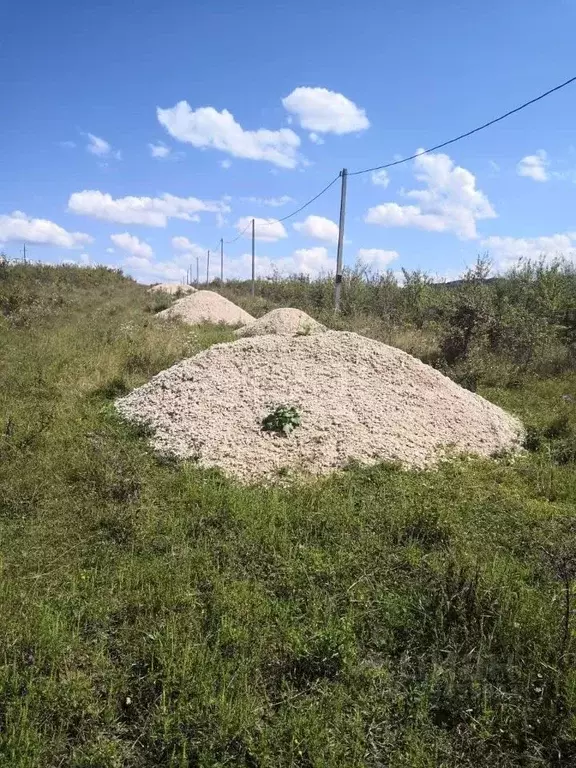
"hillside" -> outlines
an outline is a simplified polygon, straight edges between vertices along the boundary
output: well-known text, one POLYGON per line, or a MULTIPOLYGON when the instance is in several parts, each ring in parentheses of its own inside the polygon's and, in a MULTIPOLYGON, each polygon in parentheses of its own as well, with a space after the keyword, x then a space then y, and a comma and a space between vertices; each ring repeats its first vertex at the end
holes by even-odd
POLYGON ((239 282, 220 289, 256 317, 277 306, 297 306, 331 327, 352 329, 405 348, 520 417, 528 427, 527 450, 522 457, 449 461, 434 471, 400 471, 396 466, 349 467, 345 472, 299 486, 239 486, 216 471, 157 457, 149 450, 145 430, 128 426, 117 417, 111 402, 175 362, 235 336, 230 329, 157 322, 154 316, 169 300, 108 269, 0 265, 0 648, 0 765, 15 768, 129 768, 245 766, 263 768, 392 768, 570 766, 576 762, 573 588, 576 575, 576 386, 571 319, 574 276, 570 270, 522 274, 489 284, 469 278, 453 292, 415 279, 404 288, 349 274, 341 318, 331 315, 328 281, 261 281, 255 300, 239 282))

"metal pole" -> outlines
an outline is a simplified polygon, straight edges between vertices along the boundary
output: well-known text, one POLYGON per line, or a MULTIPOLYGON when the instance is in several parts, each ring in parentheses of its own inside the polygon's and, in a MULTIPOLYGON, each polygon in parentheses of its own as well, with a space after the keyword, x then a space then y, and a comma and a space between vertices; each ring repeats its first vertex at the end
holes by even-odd
POLYGON ((220 243, 220 259, 221 273, 220 277, 222 283, 224 279, 224 264, 223 243, 223 238, 221 238, 220 243))
POLYGON ((26 243, 24 243, 23 246, 23 260, 25 266, 27 262, 26 257, 26 243))
POLYGON ((345 220, 346 199, 347 177, 347 169, 344 168, 341 172, 341 198, 339 224, 339 232, 338 236, 336 269, 335 280, 334 303, 335 312, 340 312, 340 301, 343 266, 343 247, 345 220))
POLYGON ((197 254, 196 259, 196 268, 197 266, 196 273, 196 287, 199 288, 199 257, 197 254))
POLYGON ((251 287, 251 295, 254 296, 255 294, 255 221, 256 220, 252 219, 252 264, 251 287))
POLYGON ((210 250, 208 250, 207 253, 207 258, 206 277, 206 286, 210 285, 209 284, 209 277, 210 257, 210 250))

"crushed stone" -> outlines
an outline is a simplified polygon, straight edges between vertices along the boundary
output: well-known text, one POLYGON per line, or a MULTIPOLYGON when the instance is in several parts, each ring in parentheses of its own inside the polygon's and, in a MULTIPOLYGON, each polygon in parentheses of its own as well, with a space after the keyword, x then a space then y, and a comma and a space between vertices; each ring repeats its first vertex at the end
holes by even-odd
POLYGON ((157 314, 157 317, 165 319, 178 318, 189 324, 195 325, 205 322, 234 326, 247 324, 254 320, 251 315, 218 293, 206 290, 201 290, 178 300, 170 307, 157 314))
POLYGON ((280 308, 271 311, 245 326, 235 331, 235 335, 239 338, 270 334, 293 335, 307 335, 319 333, 326 331, 326 327, 301 310, 292 308, 280 308))
POLYGON ((352 460, 369 465, 385 460, 399 462, 404 466, 420 468, 436 464, 447 446, 451 452, 489 456, 505 450, 518 448, 524 434, 521 423, 503 410, 402 351, 353 333, 331 331, 310 336, 265 335, 219 344, 156 375, 150 382, 115 402, 122 416, 153 427, 152 446, 161 453, 196 460, 203 467, 219 467, 227 474, 246 482, 278 478, 286 472, 327 474, 348 464, 352 460), (301 424, 286 438, 262 431, 262 420, 277 404, 296 406, 301 416, 301 424))
POLYGON ((151 286, 147 291, 153 293, 159 292, 168 293, 166 294, 174 295, 178 293, 185 294, 194 293, 197 289, 192 286, 172 283, 162 283, 151 286))

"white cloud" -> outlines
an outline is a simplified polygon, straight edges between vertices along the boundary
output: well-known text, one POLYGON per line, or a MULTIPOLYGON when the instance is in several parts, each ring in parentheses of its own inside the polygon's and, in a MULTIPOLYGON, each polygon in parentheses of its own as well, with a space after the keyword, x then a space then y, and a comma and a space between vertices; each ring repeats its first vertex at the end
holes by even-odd
POLYGON ((501 169, 499 164, 493 160, 491 159, 490 158, 489 163, 491 169, 495 174, 499 173, 501 169))
POLYGON ((316 133, 327 133, 344 134, 367 129, 370 125, 364 109, 359 108, 356 104, 340 93, 317 87, 299 87, 282 100, 283 105, 287 111, 297 116, 302 127, 316 133))
POLYGON ((375 171, 371 173, 371 178, 372 184, 386 188, 389 184, 389 177, 387 171, 384 169, 380 169, 382 170, 375 171))
POLYGON ((169 218, 183 219, 190 221, 198 221, 197 213, 203 211, 216 213, 230 210, 226 204, 216 201, 204 201, 193 197, 181 198, 169 194, 165 194, 157 198, 131 196, 114 199, 110 194, 95 190, 86 190, 71 194, 68 203, 68 209, 74 213, 86 215, 99 219, 125 224, 140 224, 157 227, 165 227, 169 218))
POLYGON ((452 232, 463 240, 477 238, 476 222, 483 219, 494 218, 496 214, 490 202, 483 192, 476 188, 476 178, 470 171, 454 164, 450 157, 444 154, 423 154, 414 161, 416 179, 426 185, 425 189, 408 191, 404 195, 417 201, 418 205, 400 205, 396 203, 385 203, 369 209, 365 215, 364 221, 389 227, 413 227, 430 231, 443 232, 452 232))
POLYGON ((172 247, 176 250, 187 251, 196 246, 187 238, 183 236, 174 236, 171 240, 172 247))
POLYGON ((526 156, 520 160, 517 166, 517 171, 518 175, 531 178, 535 181, 544 182, 549 180, 547 153, 543 150, 538 150, 535 154, 526 156))
POLYGON ((166 158, 171 154, 171 149, 167 146, 161 142, 157 143, 158 144, 149 143, 148 146, 151 156, 155 158, 166 158))
POLYGON ((179 254, 178 259, 182 259, 186 263, 187 263, 197 256, 202 257, 206 255, 206 249, 192 242, 187 238, 183 236, 176 236, 171 239, 172 247, 177 251, 184 252, 184 254, 179 254))
POLYGON ((398 251, 392 250, 387 250, 372 248, 360 248, 357 253, 357 259, 364 265, 369 266, 378 271, 386 269, 390 263, 399 257, 398 251))
POLYGON ((114 234, 110 236, 111 241, 119 248, 135 257, 138 257, 144 259, 152 259, 154 255, 154 252, 149 244, 140 240, 135 236, 127 232, 119 234, 114 234))
POLYGON ((0 242, 21 241, 37 244, 51 245, 66 248, 75 248, 93 242, 93 238, 87 234, 79 232, 69 232, 50 220, 32 218, 20 211, 15 211, 9 215, 0 215, 0 242))
POLYGON ((73 141, 68 140, 64 140, 59 142, 59 146, 65 149, 72 149, 76 147, 76 143, 73 141))
MULTIPOLYGON (((314 277, 320 274, 332 272, 335 264, 334 259, 330 258, 327 249, 322 246, 306 249, 296 249, 291 256, 273 259, 266 256, 256 255, 255 262, 256 275, 261 278, 271 277, 275 274, 283 275, 302 274, 314 277)), ((251 254, 245 253, 241 257, 225 262, 225 277, 245 279, 251 276, 251 254)))
POLYGON ((110 254, 114 254, 116 249, 109 247, 107 248, 106 249, 106 253, 110 254))
POLYGON ((283 195, 285 196, 267 198, 251 197, 245 197, 241 198, 241 202, 246 202, 272 207, 280 207, 289 203, 294 202, 293 198, 287 195, 283 195))
POLYGON ((113 150, 109 142, 91 133, 86 133, 85 135, 90 140, 86 146, 86 150, 90 153, 103 158, 114 158, 120 160, 121 158, 121 152, 118 150, 113 150))
POLYGON ((294 251, 292 258, 294 265, 293 271, 299 274, 306 274, 312 276, 333 271, 335 265, 333 260, 329 257, 327 248, 323 246, 318 246, 306 249, 298 249, 294 251))
POLYGON ((251 228, 250 223, 254 218, 255 226, 255 238, 260 241, 271 242, 288 237, 286 231, 282 223, 274 219, 269 219, 246 216, 240 218, 236 223, 236 227, 239 232, 243 232, 244 237, 251 238, 251 228))
POLYGON ((226 170, 230 168, 232 164, 232 163, 230 160, 226 159, 220 161, 220 166, 224 169, 226 170))
POLYGON ((319 145, 321 145, 325 143, 323 138, 316 133, 312 131, 309 135, 309 140, 313 143, 319 145))
POLYGON ((314 215, 310 215, 302 222, 297 222, 293 224, 294 229, 301 234, 329 243, 337 243, 338 239, 339 228, 337 224, 328 218, 314 215))
POLYGON ((212 107, 203 107, 193 110, 186 101, 181 101, 173 107, 167 109, 157 108, 157 116, 159 121, 172 137, 180 141, 189 143, 198 148, 211 147, 240 158, 268 161, 280 167, 293 168, 298 164, 297 150, 300 144, 300 138, 290 129, 281 129, 276 131, 261 129, 254 131, 244 130, 229 111, 224 109, 220 112, 212 107))
POLYGON ((570 232, 530 238, 521 238, 492 236, 482 240, 481 245, 488 250, 489 254, 494 260, 497 267, 505 269, 511 266, 520 259, 528 260, 537 260, 541 258, 554 258, 563 256, 572 260, 576 255, 576 233, 570 232))

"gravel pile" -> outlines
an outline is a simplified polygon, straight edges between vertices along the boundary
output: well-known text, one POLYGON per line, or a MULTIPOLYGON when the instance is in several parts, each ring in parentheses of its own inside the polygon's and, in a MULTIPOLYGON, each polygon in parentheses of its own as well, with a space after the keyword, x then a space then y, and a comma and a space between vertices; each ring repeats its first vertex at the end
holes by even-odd
POLYGON ((205 322, 234 326, 247 324, 255 320, 252 316, 224 297, 212 291, 202 290, 178 300, 169 308, 158 313, 157 317, 170 319, 178 318, 187 323, 195 325, 205 322))
POLYGON ((217 467, 245 481, 279 477, 286 469, 323 475, 343 466, 352 459, 369 465, 384 460, 398 461, 408 467, 422 467, 434 464, 446 446, 455 451, 486 456, 518 446, 523 435, 520 422, 495 405, 461 387, 432 368, 401 351, 353 333, 331 331, 313 336, 259 336, 213 347, 158 374, 150 382, 115 402, 122 416, 150 425, 154 429, 153 446, 161 453, 197 460, 202 467, 217 467), (301 416, 301 424, 287 438, 261 430, 262 419, 278 404, 296 406, 301 416))
POLYGON ((197 289, 192 286, 172 283, 161 283, 150 287, 147 291, 152 293, 161 292, 173 295, 178 293, 187 294, 196 292, 197 289))
POLYGON ((271 334, 290 335, 309 335, 324 332, 326 328, 300 309, 288 308, 281 308, 270 311, 260 318, 235 331, 235 335, 239 337, 247 337, 271 334))

